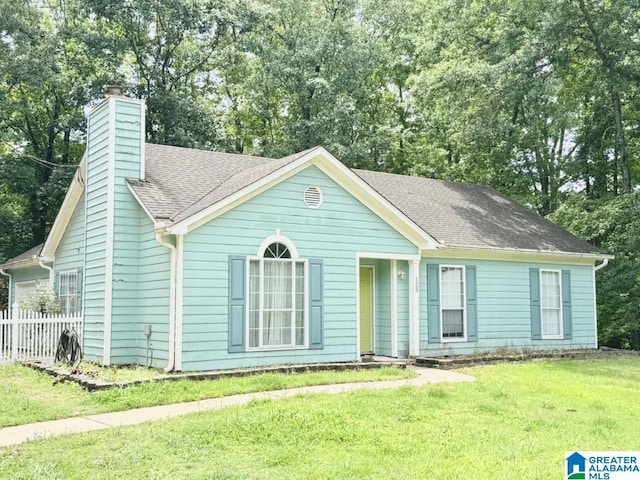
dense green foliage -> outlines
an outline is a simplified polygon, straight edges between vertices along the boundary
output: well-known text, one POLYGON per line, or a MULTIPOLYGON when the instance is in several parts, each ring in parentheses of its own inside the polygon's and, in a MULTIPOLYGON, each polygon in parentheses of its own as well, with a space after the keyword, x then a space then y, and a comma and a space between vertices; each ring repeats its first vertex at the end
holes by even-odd
POLYGON ((598 201, 582 196, 572 195, 551 215, 551 219, 565 226, 593 244, 616 256, 597 276, 597 288, 599 296, 599 338, 602 343, 610 347, 640 349, 640 193, 636 192, 598 201))
POLYGON ((0 451, 0 471, 10 479, 103 479, 124 478, 147 479, 428 479, 457 480, 462 479, 563 478, 565 452, 579 450, 631 451, 640 449, 640 403, 636 400, 640 383, 640 360, 636 357, 570 361, 553 361, 497 365, 468 369, 478 381, 376 391, 363 390, 341 395, 303 395, 292 398, 254 401, 250 404, 135 426, 96 431, 33 442, 0 451))
POLYGON ((43 241, 52 223, 75 165, 81 158, 85 133, 84 110, 100 98, 104 84, 124 84, 128 94, 147 100, 147 139, 151 142, 279 157, 320 144, 349 166, 487 184, 563 224, 622 258, 600 274, 600 315, 603 339, 613 345, 638 345, 639 298, 638 259, 632 252, 632 233, 622 231, 634 213, 633 193, 640 180, 639 142, 640 16, 635 0, 502 1, 458 0, 203 0, 52 0, 19 2, 0 0, 0 261, 43 241), (616 225, 604 212, 617 211, 616 225))

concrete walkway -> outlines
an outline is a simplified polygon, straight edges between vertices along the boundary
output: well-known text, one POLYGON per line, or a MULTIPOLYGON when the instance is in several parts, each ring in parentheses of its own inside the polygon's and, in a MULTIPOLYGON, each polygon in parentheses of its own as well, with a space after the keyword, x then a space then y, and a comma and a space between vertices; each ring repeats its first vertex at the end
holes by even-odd
POLYGON ((18 444, 33 440, 73 433, 77 433, 122 426, 139 424, 150 421, 162 420, 187 414, 220 409, 231 406, 244 405, 255 399, 278 399, 296 396, 322 393, 331 394, 350 392, 361 389, 387 389, 405 386, 419 386, 436 383, 474 381, 475 377, 451 371, 422 368, 415 368, 417 376, 411 379, 323 385, 264 392, 235 395, 219 398, 174 404, 142 408, 132 410, 92 415, 9 427, 0 429, 0 448, 18 444))

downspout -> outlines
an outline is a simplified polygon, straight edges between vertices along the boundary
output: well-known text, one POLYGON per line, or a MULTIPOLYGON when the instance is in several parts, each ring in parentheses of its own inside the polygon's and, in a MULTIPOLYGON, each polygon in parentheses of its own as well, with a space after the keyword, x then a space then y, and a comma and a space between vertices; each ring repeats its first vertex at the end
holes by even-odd
POLYGON ((594 267, 594 271, 597 271, 607 266, 609 261, 608 257, 607 259, 606 257, 601 264, 594 267))
POLYGON ((175 363, 176 322, 176 287, 175 289, 177 253, 175 245, 173 245, 163 240, 161 231, 156 230, 156 241, 159 245, 169 249, 171 254, 170 283, 170 294, 169 298, 170 302, 169 311, 169 341, 168 362, 164 372, 170 372, 174 369, 175 363))
POLYGON ((11 303, 12 280, 12 275, 6 272, 2 269, 0 269, 0 274, 5 276, 9 278, 8 291, 7 301, 8 305, 7 304, 7 309, 10 315, 11 315, 12 308, 11 303))
POLYGON ((38 262, 40 267, 49 271, 49 282, 50 288, 53 288, 54 278, 54 270, 53 268, 49 266, 44 264, 44 262, 41 257, 36 256, 34 257, 38 262))

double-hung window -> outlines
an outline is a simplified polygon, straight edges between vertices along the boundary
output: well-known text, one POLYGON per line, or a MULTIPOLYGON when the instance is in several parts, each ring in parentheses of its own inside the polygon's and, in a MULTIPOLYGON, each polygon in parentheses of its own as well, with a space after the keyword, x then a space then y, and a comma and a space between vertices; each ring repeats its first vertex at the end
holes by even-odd
POLYGON ((262 257, 249 259, 248 310, 248 347, 252 349, 291 348, 304 347, 306 343, 306 309, 307 261, 292 257, 290 249, 282 243, 276 242, 266 247, 262 257))
POLYGON ((563 338, 562 323, 562 301, 561 272, 554 270, 540 270, 540 303, 542 338, 551 339, 563 338))
POLYGON ((466 315, 465 306, 465 274, 463 266, 440 266, 440 273, 441 299, 441 331, 443 340, 464 340, 466 336, 465 319, 466 315))
POLYGON ((73 270, 74 271, 66 271, 59 274, 58 296, 60 303, 61 313, 66 315, 78 312, 78 276, 77 271, 73 270))

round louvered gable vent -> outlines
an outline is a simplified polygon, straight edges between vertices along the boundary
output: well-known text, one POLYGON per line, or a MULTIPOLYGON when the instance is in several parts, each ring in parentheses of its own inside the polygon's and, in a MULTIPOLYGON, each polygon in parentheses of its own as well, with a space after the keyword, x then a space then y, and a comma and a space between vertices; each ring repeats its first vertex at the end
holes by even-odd
POLYGON ((312 208, 318 208, 322 205, 323 201, 323 195, 321 189, 314 186, 310 186, 305 189, 304 194, 304 202, 307 207, 312 208))

